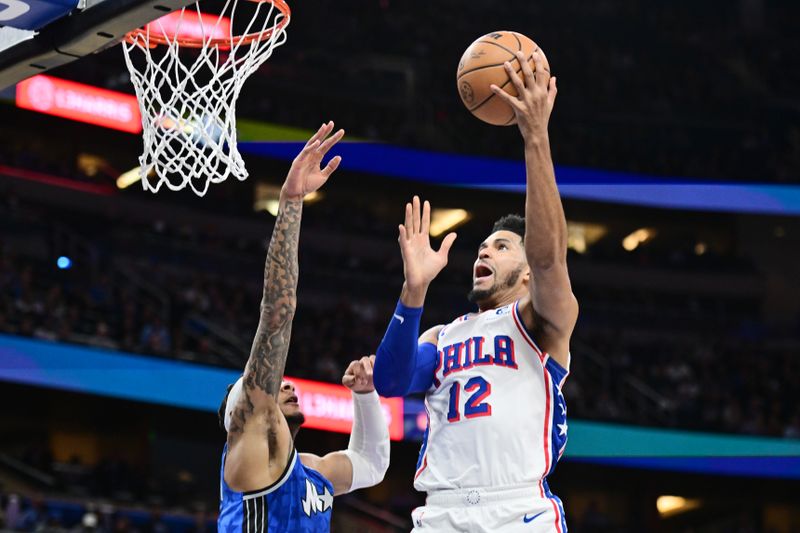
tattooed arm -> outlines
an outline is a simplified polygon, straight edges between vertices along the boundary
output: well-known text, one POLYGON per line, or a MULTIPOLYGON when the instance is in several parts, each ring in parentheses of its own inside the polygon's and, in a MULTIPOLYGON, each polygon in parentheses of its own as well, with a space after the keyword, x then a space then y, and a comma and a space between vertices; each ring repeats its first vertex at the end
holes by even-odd
POLYGON ((338 166, 342 158, 335 156, 323 170, 319 166, 326 152, 343 137, 344 131, 340 130, 328 138, 335 125, 330 122, 323 125, 309 141, 294 161, 281 191, 279 210, 268 251, 264 274, 264 286, 260 310, 260 319, 244 374, 243 387, 234 409, 228 434, 228 449, 225 467, 225 480, 232 489, 239 491, 257 490, 267 486, 279 478, 287 464, 292 445, 292 438, 286 421, 280 409, 278 397, 289 347, 292 322, 296 306, 296 291, 298 280, 298 244, 303 198, 323 185, 338 166))

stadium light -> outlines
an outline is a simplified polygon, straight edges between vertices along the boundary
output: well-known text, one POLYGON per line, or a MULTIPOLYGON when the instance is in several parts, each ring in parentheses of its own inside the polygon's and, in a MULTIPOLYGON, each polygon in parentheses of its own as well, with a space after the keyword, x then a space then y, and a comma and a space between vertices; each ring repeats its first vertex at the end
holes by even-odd
POLYGON ((705 254, 708 248, 707 244, 701 241, 696 243, 694 250, 696 255, 701 256, 705 254))
POLYGON ((630 234, 623 239, 622 245, 625 250, 630 252, 635 250, 640 245, 654 238, 657 232, 652 228, 640 228, 630 234))
POLYGON ((662 518, 666 518, 701 507, 700 506, 700 500, 692 500, 677 496, 664 495, 658 497, 656 504, 659 514, 662 518))
POLYGON ((136 167, 122 174, 117 178, 116 182, 116 186, 120 189, 124 189, 137 182, 141 180, 140 167, 136 167))
POLYGON ((455 228, 465 223, 473 217, 468 211, 461 209, 454 209, 434 208, 431 213, 430 235, 434 237, 438 237, 455 228))
POLYGON ((316 203, 324 198, 324 193, 320 191, 314 191, 304 197, 304 204, 311 204, 316 203))
MULTIPOLYGON (((254 190, 254 199, 253 208, 255 212, 263 211, 267 211, 273 216, 277 216, 279 208, 280 191, 281 189, 279 186, 265 183, 256 183, 254 190)), ((324 197, 324 193, 320 191, 316 191, 304 196, 304 204, 312 204, 321 201, 324 197)))
POLYGON ((567 221, 568 233, 568 240, 567 247, 581 254, 586 253, 589 247, 595 243, 607 233, 607 227, 599 224, 575 222, 573 221, 567 221))
POLYGON ((263 209, 270 213, 273 216, 277 217, 279 209, 279 199, 269 199, 262 202, 263 206, 263 209))
POLYGON ((77 157, 77 166, 87 177, 94 177, 101 172, 106 175, 113 176, 118 172, 110 165, 106 159, 98 155, 87 153, 80 153, 77 157))

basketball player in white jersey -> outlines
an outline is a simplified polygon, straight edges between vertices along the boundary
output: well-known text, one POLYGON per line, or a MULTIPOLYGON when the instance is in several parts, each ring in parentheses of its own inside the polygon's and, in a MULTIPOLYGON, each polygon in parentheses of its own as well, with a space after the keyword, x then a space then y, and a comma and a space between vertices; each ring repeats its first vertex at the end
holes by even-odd
POLYGON ((432 249, 429 241, 430 205, 416 197, 406 206, 405 221, 399 228, 399 241, 404 264, 405 281, 399 302, 377 354, 374 378, 377 391, 386 397, 425 391, 428 425, 415 475, 415 489, 427 492, 426 505, 413 511, 414 532, 566 532, 563 505, 549 490, 546 480, 566 447, 566 406, 560 389, 570 369, 569 340, 579 313, 566 268, 567 226, 555 179, 547 129, 556 94, 555 80, 545 71, 540 55, 534 54, 535 74, 521 54, 517 56, 523 66, 521 79, 506 62, 506 69, 520 97, 512 97, 493 85, 493 92, 513 107, 524 142, 527 177, 525 217, 511 215, 498 220, 489 236, 478 247, 469 297, 479 310, 419 334, 420 317, 428 286, 444 267, 456 234, 446 236, 438 252, 432 249))

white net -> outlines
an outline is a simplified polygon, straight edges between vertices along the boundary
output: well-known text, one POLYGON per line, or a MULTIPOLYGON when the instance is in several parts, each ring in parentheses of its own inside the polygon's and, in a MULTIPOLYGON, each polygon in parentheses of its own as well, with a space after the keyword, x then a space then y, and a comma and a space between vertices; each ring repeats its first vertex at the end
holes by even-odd
POLYGON ((286 41, 285 27, 288 23, 288 7, 281 1, 226 0, 222 11, 212 16, 202 13, 198 4, 186 7, 151 23, 144 29, 130 33, 123 43, 124 55, 138 99, 142 117, 144 146, 139 170, 144 189, 156 192, 164 185, 174 191, 188 187, 200 196, 205 195, 210 184, 222 182, 232 175, 240 181, 249 176, 237 148, 236 103, 245 80, 269 58, 275 48, 286 41), (244 38, 234 35, 237 15, 242 23, 244 38), (246 4, 251 12, 243 13, 238 4, 246 4), (276 9, 277 3, 286 9, 276 9))

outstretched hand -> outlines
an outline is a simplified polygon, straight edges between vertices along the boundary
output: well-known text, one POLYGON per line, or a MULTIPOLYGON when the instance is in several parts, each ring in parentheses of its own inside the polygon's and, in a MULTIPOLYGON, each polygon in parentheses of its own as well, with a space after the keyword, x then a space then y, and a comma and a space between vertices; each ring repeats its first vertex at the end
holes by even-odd
POLYGON ((342 380, 343 385, 356 393, 367 393, 375 390, 373 380, 373 371, 375 359, 375 355, 363 357, 359 360, 352 361, 346 370, 342 380))
POLYGON ((449 233, 444 239, 438 251, 434 251, 430 242, 430 231, 431 209, 429 202, 425 201, 421 208, 419 196, 414 196, 412 202, 406 204, 404 224, 399 226, 399 242, 404 265, 404 270, 406 286, 404 292, 414 293, 410 301, 404 301, 405 305, 417 307, 423 305, 418 296, 421 292, 423 299, 429 285, 447 264, 449 251, 457 236, 455 233, 449 233))
POLYGON ((321 126, 317 132, 311 137, 302 150, 294 160, 282 188, 281 195, 288 199, 300 199, 313 192, 317 191, 328 179, 339 166, 342 158, 338 155, 332 158, 324 168, 320 168, 322 160, 327 153, 344 135, 344 130, 340 129, 334 134, 330 135, 334 128, 333 120, 321 126))
POLYGON ((546 138, 549 119, 553 108, 557 92, 556 83, 556 78, 551 76, 545 65, 543 53, 538 49, 533 55, 535 70, 531 69, 530 64, 522 52, 517 52, 516 56, 521 66, 522 79, 515 71, 510 62, 506 62, 504 66, 509 77, 517 92, 517 96, 512 96, 496 85, 490 85, 491 89, 497 96, 510 105, 514 112, 519 129, 526 140, 546 138))

